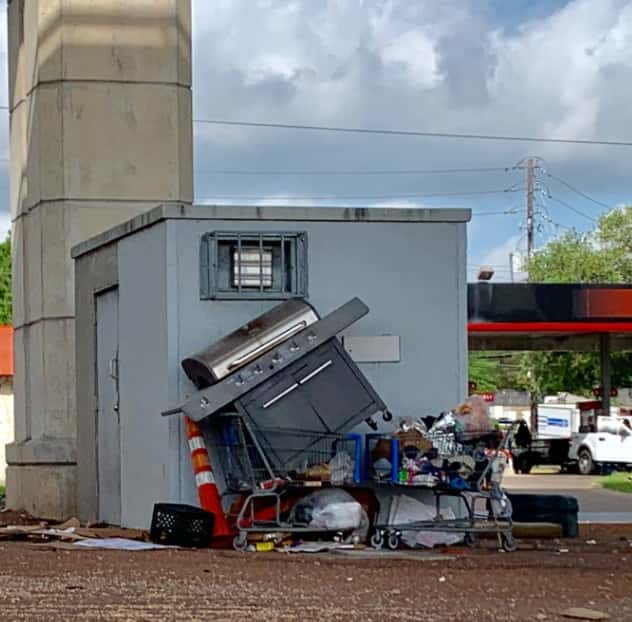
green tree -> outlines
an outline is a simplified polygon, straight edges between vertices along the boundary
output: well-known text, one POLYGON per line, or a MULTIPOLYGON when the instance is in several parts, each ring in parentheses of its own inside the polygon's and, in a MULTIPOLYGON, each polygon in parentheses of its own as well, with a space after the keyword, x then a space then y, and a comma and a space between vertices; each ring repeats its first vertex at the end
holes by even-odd
POLYGON ((11 324, 12 318, 12 302, 11 279, 11 242, 8 235, 4 242, 0 243, 0 324, 11 324))
MULTIPOLYGON (((594 231, 586 234, 571 231, 550 242, 541 250, 536 252, 527 266, 530 281, 564 283, 572 282, 589 283, 632 283, 632 206, 611 211, 600 218, 594 231)), ((569 391, 580 394, 589 395, 592 388, 599 384, 600 372, 598 355, 591 353, 538 352, 523 355, 521 363, 520 381, 531 390, 541 395, 561 391, 569 391)), ((613 386, 630 386, 632 382, 632 352, 611 354, 611 366, 613 386)))
POLYGON ((527 388, 522 372, 521 355, 513 352, 469 352, 469 381, 476 383, 478 392, 491 392, 509 388, 522 390, 527 388))
POLYGON ((471 352, 469 355, 469 381, 475 383, 478 391, 488 392, 495 391, 499 388, 500 372, 500 368, 499 361, 484 354, 479 352, 471 352))

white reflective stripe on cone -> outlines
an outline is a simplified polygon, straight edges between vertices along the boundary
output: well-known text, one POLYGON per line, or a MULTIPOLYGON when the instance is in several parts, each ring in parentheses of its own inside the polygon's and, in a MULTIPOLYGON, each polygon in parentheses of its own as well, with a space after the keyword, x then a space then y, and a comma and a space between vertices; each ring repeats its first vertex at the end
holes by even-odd
POLYGON ((194 451, 200 449, 205 449, 206 447, 205 446, 203 437, 199 436, 196 436, 188 440, 190 451, 194 451))
POLYGON ((195 475, 196 485, 199 486, 206 484, 211 484, 215 485, 215 479, 213 473, 210 471, 203 471, 195 475))

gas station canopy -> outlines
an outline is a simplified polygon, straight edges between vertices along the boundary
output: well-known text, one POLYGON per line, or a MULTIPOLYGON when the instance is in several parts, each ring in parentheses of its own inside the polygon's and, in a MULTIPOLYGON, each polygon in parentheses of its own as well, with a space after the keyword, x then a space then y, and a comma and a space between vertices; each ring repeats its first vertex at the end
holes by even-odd
POLYGON ((479 282, 468 284, 468 333, 470 350, 487 350, 522 351, 527 350, 600 352, 602 406, 603 412, 609 412, 611 387, 610 351, 632 350, 632 286, 616 285, 514 283, 499 283, 479 282))
POLYGON ((606 341, 610 350, 632 350, 632 286, 616 285, 514 283, 479 282, 468 284, 468 329, 470 350, 601 351, 606 341))

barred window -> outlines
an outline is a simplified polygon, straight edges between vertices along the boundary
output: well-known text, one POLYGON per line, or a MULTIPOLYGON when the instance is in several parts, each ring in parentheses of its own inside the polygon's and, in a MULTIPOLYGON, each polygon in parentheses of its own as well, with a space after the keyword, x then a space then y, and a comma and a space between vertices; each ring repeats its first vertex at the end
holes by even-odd
POLYGON ((201 246, 201 299, 254 299, 258 298, 281 299, 307 296, 307 236, 305 232, 298 233, 292 232, 214 232, 203 235, 201 246))

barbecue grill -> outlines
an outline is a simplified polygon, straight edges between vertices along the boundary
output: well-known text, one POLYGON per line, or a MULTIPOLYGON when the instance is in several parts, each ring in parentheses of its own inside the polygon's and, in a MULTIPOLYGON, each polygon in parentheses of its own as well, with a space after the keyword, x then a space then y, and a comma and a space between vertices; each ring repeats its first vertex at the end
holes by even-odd
POLYGON ((371 417, 381 413, 385 420, 391 419, 385 404, 344 349, 336 335, 368 313, 369 309, 360 299, 354 298, 322 319, 310 305, 301 300, 291 300, 281 304, 210 346, 205 350, 182 361, 184 371, 199 390, 176 408, 165 411, 163 415, 183 413, 195 422, 221 412, 237 412, 245 419, 254 431, 275 428, 306 430, 325 434, 346 432, 364 420, 376 427, 371 417))

